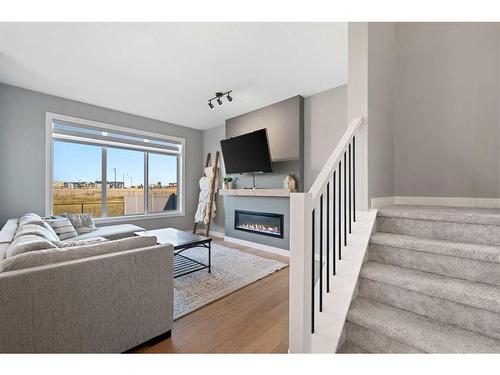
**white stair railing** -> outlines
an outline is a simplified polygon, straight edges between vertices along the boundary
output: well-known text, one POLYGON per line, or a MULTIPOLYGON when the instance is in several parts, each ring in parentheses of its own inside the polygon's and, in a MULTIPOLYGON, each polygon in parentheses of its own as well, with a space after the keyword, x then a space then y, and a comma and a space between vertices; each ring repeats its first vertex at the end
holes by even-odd
POLYGON ((311 336, 315 331, 315 317, 323 311, 323 296, 330 291, 330 286, 334 287, 336 268, 342 260, 342 254, 351 238, 352 229, 356 224, 356 210, 366 209, 367 195, 366 171, 367 167, 367 146, 366 127, 361 119, 356 119, 351 122, 308 192, 291 194, 290 203, 290 297, 289 322, 289 353, 311 353, 311 336), (327 272, 322 272, 325 266, 327 272))

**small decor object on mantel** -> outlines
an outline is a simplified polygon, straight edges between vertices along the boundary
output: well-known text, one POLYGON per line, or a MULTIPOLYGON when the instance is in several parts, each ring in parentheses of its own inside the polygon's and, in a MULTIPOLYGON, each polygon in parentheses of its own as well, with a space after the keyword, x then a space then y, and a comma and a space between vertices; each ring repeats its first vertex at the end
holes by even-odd
POLYGON ((232 189, 232 184, 233 178, 231 177, 227 177, 227 176, 223 178, 223 189, 226 190, 232 189))
POLYGON ((288 189, 291 191, 296 191, 297 182, 296 181, 295 177, 290 174, 284 179, 283 189, 288 189))

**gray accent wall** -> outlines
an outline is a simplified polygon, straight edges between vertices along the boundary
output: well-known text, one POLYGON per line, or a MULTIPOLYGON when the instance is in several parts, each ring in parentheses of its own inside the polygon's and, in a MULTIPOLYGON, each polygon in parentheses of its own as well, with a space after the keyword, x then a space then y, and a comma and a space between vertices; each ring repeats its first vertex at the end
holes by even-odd
MULTIPOLYGON (((226 120, 226 138, 234 137, 263 128, 267 129, 271 155, 273 161, 274 173, 256 175, 256 185, 260 188, 281 188, 285 178, 289 173, 297 177, 299 191, 303 190, 304 183, 303 179, 304 169, 303 159, 304 155, 303 141, 304 135, 304 97, 296 96, 251 112, 226 120)), ((235 187, 244 188, 252 186, 252 178, 247 175, 235 175, 235 187)))
MULTIPOLYGON (((308 190, 338 141, 347 127, 347 84, 311 96, 303 99, 303 135, 299 137, 299 150, 294 150, 299 157, 303 161, 305 190, 308 190)), ((203 163, 208 152, 214 155, 216 150, 220 150, 220 140, 229 137, 229 133, 233 135, 241 134, 260 128, 261 121, 252 124, 243 116, 238 116, 237 121, 229 120, 225 123, 227 124, 203 131, 203 163), (226 130, 235 125, 235 129, 226 130)), ((259 187, 281 188, 285 176, 290 172, 300 174, 300 160, 282 161, 273 161, 275 173, 259 175, 255 178, 259 187)), ((230 199, 244 199, 239 197, 233 198, 218 196, 217 201, 217 213, 212 225, 212 231, 224 233, 225 226, 230 218, 225 218, 224 213, 228 207, 224 203, 230 199)), ((290 100, 278 103, 264 109, 266 115, 251 113, 250 119, 258 119, 267 118, 267 125, 272 127, 271 118, 286 118, 285 112, 278 115, 270 113, 269 108, 274 108, 274 110, 286 112, 286 108, 300 97, 295 97, 290 100)), ((251 183, 251 178, 247 176, 235 175, 236 180, 235 187, 249 187, 251 183)), ((263 205, 270 200, 278 199, 282 204, 283 198, 260 198, 249 199, 257 205, 263 205)), ((294 118, 301 113, 296 110, 296 104, 289 107, 294 117, 290 116, 288 123, 301 124, 294 118)), ((225 175, 223 160, 221 166, 221 176, 225 175)), ((265 243, 271 246, 272 239, 266 239, 265 243)), ((241 238, 241 230, 235 234, 241 238)), ((247 236, 256 236, 251 234, 247 236)))
POLYGON ((346 129, 348 124, 347 117, 347 85, 344 85, 307 97, 304 100, 304 190, 308 191, 321 170, 346 129))
POLYGON ((201 131, 112 110, 3 84, 0 84, 0 215, 1 225, 10 217, 17 217, 27 212, 33 212, 43 215, 45 208, 45 121, 46 111, 121 126, 182 137, 186 139, 185 181, 186 187, 186 215, 182 217, 140 220, 129 221, 147 228, 174 226, 181 229, 192 228, 199 190, 198 181, 202 172, 201 164, 203 144, 201 131))
POLYGON ((226 121, 226 137, 233 137, 248 133, 259 129, 266 128, 268 133, 272 161, 281 161, 298 160, 300 157, 300 151, 298 147, 300 143, 300 134, 303 100, 302 96, 296 96, 227 120, 226 121))
POLYGON ((225 216, 225 232, 226 236, 257 243, 282 249, 289 250, 290 232, 289 234, 290 224, 290 201, 288 197, 262 197, 226 196, 225 204, 226 212, 232 213, 225 216), (256 212, 275 213, 284 215, 284 235, 282 239, 238 230, 234 228, 234 210, 240 210, 256 212))

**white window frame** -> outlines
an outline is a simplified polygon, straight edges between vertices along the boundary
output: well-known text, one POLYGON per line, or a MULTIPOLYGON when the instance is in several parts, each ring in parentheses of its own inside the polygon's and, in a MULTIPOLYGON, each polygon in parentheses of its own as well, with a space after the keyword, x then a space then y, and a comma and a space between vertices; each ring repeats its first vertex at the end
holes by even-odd
MULTIPOLYGON (((52 215, 53 185, 53 125, 54 121, 58 121, 84 125, 112 131, 123 132, 147 138, 148 137, 170 141, 174 141, 180 144, 180 152, 178 156, 177 175, 178 209, 172 212, 148 213, 110 217, 94 218, 95 223, 107 223, 148 219, 185 216, 185 156, 186 140, 183 138, 156 133, 104 123, 78 118, 50 112, 46 112, 46 164, 45 183, 46 187, 45 208, 46 217, 52 215)), ((107 162, 107 158, 102 158, 103 165, 107 162)), ((104 169, 102 169, 103 176, 102 181, 106 180, 104 174, 104 169)), ((105 200, 105 193, 107 189, 103 189, 103 197, 105 200)), ((145 183, 145 190, 150 189, 145 183)), ((144 210, 147 211, 147 205, 144 210)), ((147 152, 144 156, 147 157, 147 152)))

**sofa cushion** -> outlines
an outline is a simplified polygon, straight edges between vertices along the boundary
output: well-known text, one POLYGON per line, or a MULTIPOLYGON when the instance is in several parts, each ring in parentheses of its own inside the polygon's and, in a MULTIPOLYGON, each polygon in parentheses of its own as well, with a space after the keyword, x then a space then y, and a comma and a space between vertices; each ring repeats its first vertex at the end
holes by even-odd
POLYGON ((55 242, 55 244, 60 248, 67 248, 83 246, 101 242, 109 241, 109 240, 103 237, 93 237, 88 239, 78 240, 70 239, 70 240, 55 242))
POLYGON ((23 254, 0 261, 0 272, 5 272, 34 267, 84 258, 111 253, 153 246, 156 245, 156 237, 152 236, 138 236, 118 240, 96 243, 89 245, 59 249, 59 248, 35 251, 23 254))
POLYGON ((16 219, 8 219, 6 223, 4 225, 0 232, 0 243, 11 243, 13 240, 18 227, 18 220, 16 219))
POLYGON ((53 230, 49 230, 43 226, 38 225, 34 224, 24 224, 26 225, 19 226, 17 231, 14 237, 16 239, 22 236, 29 235, 35 235, 43 238, 49 241, 60 241, 56 234, 53 230))
POLYGON ((79 236, 80 235, 92 232, 97 230, 92 217, 92 213, 72 214, 65 213, 61 215, 61 216, 69 219, 79 236))
POLYGON ((13 240, 18 227, 18 219, 9 219, 4 225, 0 232, 0 261, 5 259, 7 249, 10 245, 13 240))
POLYGON ((80 235, 71 240, 79 240, 86 239, 99 236, 109 239, 116 239, 128 237, 133 236, 133 232, 142 231, 146 229, 130 224, 121 224, 117 225, 112 225, 108 226, 98 227, 96 231, 80 235))
POLYGON ((44 219, 53 229, 56 234, 61 241, 69 239, 78 236, 78 235, 70 220, 68 218, 58 217, 53 217, 44 219))
POLYGON ((4 258, 5 260, 7 250, 10 245, 10 243, 0 243, 0 260, 1 262, 4 258))
POLYGON ((54 248, 58 247, 50 241, 38 236, 30 234, 26 234, 28 235, 21 236, 13 240, 13 241, 9 246, 6 251, 6 259, 25 253, 40 250, 54 248))

